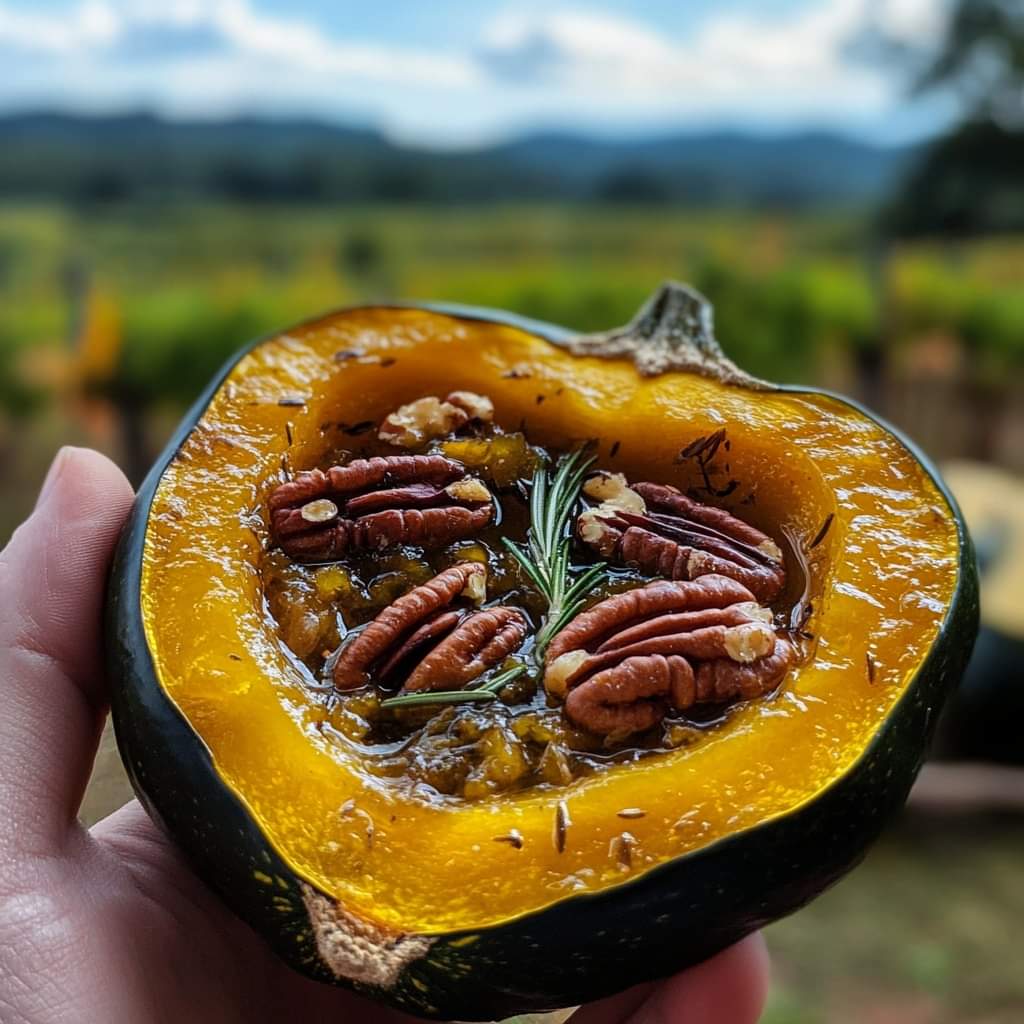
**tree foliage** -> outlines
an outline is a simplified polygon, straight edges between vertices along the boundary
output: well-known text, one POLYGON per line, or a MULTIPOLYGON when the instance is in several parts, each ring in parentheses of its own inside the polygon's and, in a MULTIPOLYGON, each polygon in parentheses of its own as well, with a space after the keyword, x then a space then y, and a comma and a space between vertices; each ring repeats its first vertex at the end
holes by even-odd
POLYGON ((1024 5, 1018 0, 956 0, 938 49, 916 81, 915 92, 951 91, 958 96, 963 116, 958 124, 926 151, 907 176, 886 213, 887 228, 898 235, 973 235, 1024 230, 1024 5))
POLYGON ((959 94, 969 121, 990 121, 1009 130, 1024 130, 1024 6, 1017 0, 956 0, 938 50, 916 82, 916 91, 922 92, 950 86, 959 94))

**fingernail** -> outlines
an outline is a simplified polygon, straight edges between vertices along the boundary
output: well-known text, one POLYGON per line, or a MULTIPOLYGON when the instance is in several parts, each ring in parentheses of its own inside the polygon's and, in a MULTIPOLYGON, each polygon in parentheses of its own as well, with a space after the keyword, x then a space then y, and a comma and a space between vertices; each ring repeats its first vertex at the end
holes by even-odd
POLYGON ((71 449, 67 446, 62 446, 53 460, 42 485, 36 503, 37 507, 44 502, 61 475, 71 449))

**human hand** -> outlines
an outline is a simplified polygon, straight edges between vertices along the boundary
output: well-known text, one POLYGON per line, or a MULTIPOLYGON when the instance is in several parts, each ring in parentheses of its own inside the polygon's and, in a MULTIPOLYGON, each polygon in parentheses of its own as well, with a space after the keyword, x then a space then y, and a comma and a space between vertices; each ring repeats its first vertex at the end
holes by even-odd
MULTIPOLYGON (((398 1024, 413 1018, 372 1005, 356 995, 308 980, 291 971, 193 875, 175 850, 134 801, 87 832, 75 819, 107 711, 101 652, 101 613, 108 563, 133 497, 127 480, 110 461, 94 452, 65 448, 53 463, 35 509, 0 556, 0 830, 0 1018, 7 1024, 148 1024, 152 1022, 271 1022, 309 1018, 368 1024, 398 1024)), ((573 1024, 751 1024, 758 1018, 766 990, 767 963, 761 939, 753 937, 684 973, 583 1008, 572 1017, 573 1024)))

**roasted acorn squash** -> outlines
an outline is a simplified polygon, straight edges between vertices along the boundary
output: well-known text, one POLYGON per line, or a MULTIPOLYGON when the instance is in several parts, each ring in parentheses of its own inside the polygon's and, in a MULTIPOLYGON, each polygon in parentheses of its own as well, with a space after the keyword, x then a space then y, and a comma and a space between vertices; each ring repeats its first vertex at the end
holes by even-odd
MULTIPOLYGON (((910 789, 943 699, 963 671, 977 628, 977 583, 971 546, 956 506, 930 464, 912 445, 854 403, 820 391, 771 385, 747 376, 721 355, 703 301, 682 286, 666 285, 627 328, 589 337, 494 311, 450 306, 369 307, 338 311, 256 342, 238 356, 200 399, 142 487, 112 572, 109 601, 109 659, 117 740, 139 797, 213 887, 297 969, 325 981, 341 982, 416 1015, 476 1020, 587 1001, 696 962, 811 899, 856 862, 910 789), (721 721, 701 724, 699 741, 565 779, 466 799, 390 782, 367 770, 358 745, 324 732, 322 697, 270 611, 262 566, 268 549, 267 495, 291 473, 319 466, 402 403, 457 388, 491 397, 497 422, 559 452, 588 437, 600 465, 630 477, 706 489, 713 504, 730 509, 784 545, 793 579, 781 611, 803 652, 776 697, 737 705, 721 721), (718 437, 717 462, 685 457, 718 437)), ((344 610, 346 590, 331 576, 330 597, 344 610)))

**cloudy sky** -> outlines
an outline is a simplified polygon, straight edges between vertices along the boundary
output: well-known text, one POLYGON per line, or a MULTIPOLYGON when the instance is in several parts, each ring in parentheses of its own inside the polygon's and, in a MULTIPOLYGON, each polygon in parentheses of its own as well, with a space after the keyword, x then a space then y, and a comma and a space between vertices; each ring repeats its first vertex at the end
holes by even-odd
POLYGON ((942 100, 907 104, 898 77, 858 56, 856 41, 877 30, 917 46, 933 41, 941 28, 943 0, 568 0, 515 0, 487 3, 473 0, 254 0, 0 0, 0 110, 52 107, 103 111, 148 108, 176 117, 213 117, 234 113, 297 114, 377 125, 401 139, 456 145, 470 144, 537 127, 571 127, 613 135, 726 125, 770 131, 822 125, 885 141, 927 134, 949 114, 942 100))

